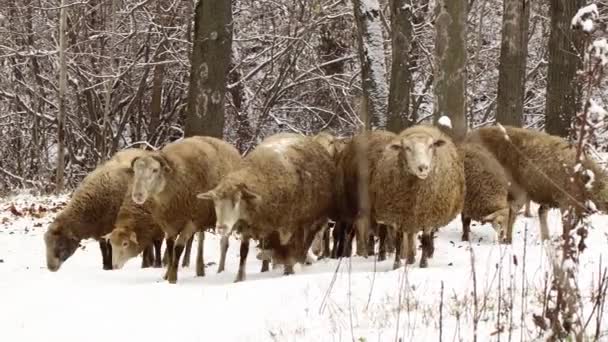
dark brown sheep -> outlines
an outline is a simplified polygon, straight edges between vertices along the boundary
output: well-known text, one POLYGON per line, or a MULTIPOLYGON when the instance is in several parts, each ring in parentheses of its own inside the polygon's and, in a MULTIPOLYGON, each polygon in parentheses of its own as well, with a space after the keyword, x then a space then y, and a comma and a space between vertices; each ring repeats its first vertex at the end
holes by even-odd
POLYGON ((107 270, 112 269, 112 255, 111 246, 102 237, 112 231, 115 220, 123 199, 127 191, 132 175, 129 168, 132 160, 145 154, 145 150, 135 149, 126 149, 115 154, 110 160, 99 166, 84 179, 72 195, 67 205, 57 216, 51 224, 44 236, 46 248, 47 268, 52 271, 57 271, 60 267, 77 249, 81 240, 92 238, 99 240, 100 248, 102 252, 103 268, 107 270))
POLYGON ((309 137, 292 134, 277 134, 266 139, 244 158, 244 167, 227 175, 214 189, 199 195, 203 202, 209 203, 213 201, 217 218, 216 229, 226 236, 237 230, 242 234, 240 263, 236 281, 243 281, 245 277, 245 265, 250 238, 268 242, 271 246, 273 262, 285 265, 285 274, 293 273, 293 264, 304 259, 315 235, 327 220, 333 199, 332 183, 335 170, 330 156, 323 146, 309 137))
POLYGON ((415 235, 422 230, 422 255, 419 267, 427 267, 427 258, 433 256, 432 232, 448 223, 462 211, 465 193, 465 179, 463 161, 451 139, 434 126, 419 125, 408 128, 392 139, 381 155, 371 174, 371 184, 370 188, 373 220, 391 226, 397 232, 395 244, 397 248, 394 267, 397 268, 401 266, 400 251, 403 237, 407 238, 407 263, 415 263, 415 235))
POLYGON ((563 211, 572 205, 579 209, 584 209, 587 200, 592 200, 599 209, 606 210, 608 201, 608 178, 605 172, 590 158, 585 157, 583 161, 579 172, 573 178, 573 171, 576 165, 576 149, 564 139, 541 132, 526 129, 507 126, 503 127, 494 126, 480 128, 469 134, 466 140, 481 144, 491 152, 511 176, 517 192, 524 192, 516 196, 523 199, 527 195, 528 199, 540 204, 539 215, 542 240, 549 239, 549 232, 547 222, 547 213, 549 208, 559 208, 563 211), (589 171, 593 174, 591 178, 589 171))
MULTIPOLYGON (((169 254, 169 262, 165 278, 171 283, 177 283, 178 262, 188 240, 197 232, 215 226, 215 215, 212 203, 196 200, 196 194, 213 189, 226 174, 240 166, 241 158, 237 150, 227 142, 211 137, 191 137, 166 145, 162 150, 153 152, 134 160, 132 164, 134 175, 131 197, 135 203, 141 205, 145 203, 168 237, 167 246, 172 253, 169 254)), ((204 275, 203 253, 202 249, 204 235, 201 231, 197 252, 196 273, 199 277, 204 275)), ((127 216, 119 218, 116 225, 120 227, 127 216)))

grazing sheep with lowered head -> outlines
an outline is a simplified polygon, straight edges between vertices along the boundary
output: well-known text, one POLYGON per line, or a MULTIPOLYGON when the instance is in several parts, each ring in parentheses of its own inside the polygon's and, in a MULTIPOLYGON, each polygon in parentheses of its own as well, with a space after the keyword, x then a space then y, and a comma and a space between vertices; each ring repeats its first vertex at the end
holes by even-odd
POLYGON ((371 193, 372 215, 376 222, 386 224, 394 228, 396 232, 395 244, 396 248, 394 268, 401 267, 400 250, 404 234, 406 239, 407 263, 415 263, 415 235, 422 230, 422 255, 419 267, 427 267, 427 258, 433 255, 432 231, 448 223, 462 211, 465 193, 465 179, 463 162, 454 144, 449 137, 433 126, 419 125, 408 128, 392 139, 383 152, 371 174, 371 193))
POLYGON ((129 167, 132 160, 145 154, 145 150, 137 149, 126 149, 117 153, 109 160, 99 166, 82 181, 72 195, 67 205, 57 216, 51 224, 44 236, 46 250, 47 268, 52 271, 57 271, 61 266, 77 249, 81 240, 92 238, 99 240, 104 269, 108 270, 112 269, 112 253, 111 246, 102 237, 112 231, 118 212, 132 176, 129 167))
MULTIPOLYGON (((211 203, 197 200, 195 195, 209 190, 216 186, 223 177, 240 165, 241 158, 236 148, 221 140, 210 137, 190 137, 166 145, 162 150, 149 153, 132 161, 132 167, 134 175, 131 197, 136 204, 142 205, 147 202, 153 216, 167 235, 167 248, 169 248, 169 260, 165 279, 172 283, 177 283, 178 263, 186 243, 196 232, 213 226, 215 222, 215 214, 211 203)), ((196 264, 196 276, 204 276, 203 252, 204 234, 202 231, 198 237, 198 246, 196 264)), ((119 218, 116 225, 121 226, 128 216, 119 218)))
POLYGON ((563 211, 572 205, 579 209, 584 209, 587 200, 592 200, 599 209, 605 211, 608 203, 608 178, 606 173, 592 160, 583 155, 581 171, 573 175, 576 164, 576 148, 572 146, 564 139, 541 132, 508 126, 500 127, 494 126, 480 128, 469 134, 466 140, 481 144, 491 152, 511 176, 515 187, 521 193, 516 196, 523 198, 527 195, 528 199, 540 204, 539 215, 542 240, 550 239, 547 221, 548 208, 559 208, 563 211), (577 186, 572 187, 574 179, 577 186))
POLYGON ((335 170, 330 156, 321 144, 309 137, 286 133, 274 135, 266 139, 244 158, 244 167, 227 175, 215 188, 198 196, 201 199, 213 201, 217 218, 216 229, 226 237, 236 230, 242 234, 239 270, 235 281, 243 281, 245 277, 245 266, 250 237, 262 241, 269 241, 273 262, 285 265, 285 274, 292 274, 295 262, 304 260, 315 235, 326 221, 331 209, 333 197, 332 184, 335 170))

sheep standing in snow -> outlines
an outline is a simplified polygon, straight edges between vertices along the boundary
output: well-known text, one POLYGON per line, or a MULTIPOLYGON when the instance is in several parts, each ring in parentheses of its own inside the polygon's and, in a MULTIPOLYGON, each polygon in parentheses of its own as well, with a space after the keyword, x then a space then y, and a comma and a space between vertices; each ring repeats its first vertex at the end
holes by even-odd
POLYGON ((509 194, 510 182, 504 169, 492 154, 480 144, 464 143, 457 146, 461 153, 464 163, 466 186, 466 191, 463 210, 461 216, 463 227, 462 241, 469 241, 470 225, 472 219, 485 223, 490 223, 499 235, 499 239, 503 239, 510 243, 511 239, 513 221, 510 215, 517 213, 517 205, 513 209, 509 194))
POLYGON ((245 277, 245 264, 248 252, 250 237, 265 242, 272 246, 262 246, 263 249, 272 249, 271 253, 274 263, 285 265, 285 274, 292 274, 294 263, 305 261, 306 255, 315 235, 327 221, 333 198, 332 184, 335 170, 330 156, 323 146, 309 137, 292 134, 278 134, 266 139, 244 158, 244 167, 227 175, 214 189, 199 195, 203 202, 213 201, 217 218, 216 229, 226 237, 236 230, 242 234, 239 270, 235 281, 243 281, 245 277))
MULTIPOLYGON (((171 283, 177 283, 178 264, 186 242, 199 230, 196 266, 196 276, 204 276, 203 252, 204 234, 202 230, 213 226, 215 222, 215 214, 210 203, 197 200, 196 194, 207 191, 216 186, 225 175, 240 165, 241 158, 237 150, 229 144, 221 140, 209 137, 191 137, 166 145, 162 150, 149 153, 132 161, 133 176, 132 200, 140 206, 149 201, 150 212, 167 235, 167 247, 169 251, 169 261, 165 278, 171 283)), ((129 216, 120 217, 116 224, 119 228, 129 216)))
MULTIPOLYGON (((377 168, 377 163, 389 142, 395 137, 394 133, 379 130, 359 134, 352 138, 340 153, 337 169, 337 175, 335 184, 339 207, 339 221, 342 225, 334 228, 336 233, 335 244, 338 248, 338 256, 350 255, 348 235, 352 236, 348 228, 354 225, 356 229, 355 233, 357 240, 357 254, 366 258, 369 252, 373 252, 373 243, 370 244, 370 228, 376 228, 374 220, 369 221, 371 210, 369 198, 369 187, 370 177, 377 168)), ((380 248, 379 259, 383 260, 386 254, 383 250, 385 245, 384 240, 385 234, 380 234, 380 248)))
POLYGON ((523 197, 527 195, 529 199, 540 205, 538 212, 540 223, 542 240, 550 239, 547 221, 548 208, 559 208, 563 211, 571 205, 575 205, 579 209, 585 206, 587 200, 592 200, 599 209, 606 210, 608 202, 608 176, 593 160, 585 157, 580 168, 581 172, 572 175, 576 165, 576 149, 564 139, 544 133, 521 128, 507 126, 503 127, 482 127, 468 135, 467 140, 481 144, 491 152, 512 177, 515 188, 526 193, 517 196, 523 197), (582 185, 573 188, 573 180, 582 185))
POLYGON ((432 231, 448 223, 462 211, 465 193, 465 179, 463 161, 450 138, 434 126, 419 125, 408 128, 392 139, 381 155, 371 174, 371 200, 373 217, 377 222, 387 224, 396 230, 396 248, 394 268, 401 267, 400 251, 403 238, 406 238, 406 255, 408 264, 415 263, 415 235, 422 230, 422 255, 419 267, 427 267, 427 258, 433 255, 432 231))
POLYGON ((57 271, 60 267, 77 249, 81 240, 91 238, 99 240, 104 269, 112 270, 112 254, 111 245, 107 243, 103 236, 111 232, 118 212, 132 177, 129 168, 132 160, 145 154, 145 150, 137 149, 126 149, 115 154, 110 160, 99 166, 84 179, 72 195, 67 205, 57 216, 51 224, 44 236, 46 248, 47 268, 52 271, 57 271))

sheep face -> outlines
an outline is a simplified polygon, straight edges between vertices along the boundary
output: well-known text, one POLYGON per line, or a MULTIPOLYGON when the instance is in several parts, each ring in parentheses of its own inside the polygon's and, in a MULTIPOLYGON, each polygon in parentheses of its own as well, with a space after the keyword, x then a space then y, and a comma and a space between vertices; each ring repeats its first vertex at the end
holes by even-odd
POLYGON ((79 246, 79 239, 78 239, 67 232, 60 230, 57 224, 53 223, 49 229, 45 234, 44 239, 46 247, 46 252, 47 268, 53 272, 57 271, 68 258, 73 255, 76 250, 79 246))
POLYGON ((433 169, 433 162, 436 150, 445 144, 445 140, 441 139, 437 139, 429 135, 419 134, 403 138, 402 136, 388 145, 389 150, 397 151, 400 164, 406 169, 405 171, 423 180, 427 178, 433 169))
POLYGON ((509 208, 504 208, 494 212, 487 216, 482 219, 482 223, 491 223, 492 226, 501 240, 505 238, 505 229, 508 225, 509 213, 509 208))
POLYGON ((248 210, 254 210, 261 199, 259 195, 250 190, 243 184, 225 189, 220 185, 213 190, 197 195, 198 199, 208 200, 212 200, 214 204, 216 216, 216 231, 225 236, 229 236, 235 229, 239 221, 248 221, 248 210))
POLYGON ((159 155, 152 155, 136 158, 133 160, 131 166, 134 175, 133 182, 132 199, 135 203, 140 205, 146 202, 147 199, 160 193, 165 188, 166 182, 166 178, 172 171, 164 157, 159 155))
POLYGON ((119 227, 115 229, 109 234, 103 237, 108 239, 112 247, 112 265, 113 269, 121 269, 128 260, 135 257, 142 252, 143 248, 138 242, 136 233, 134 231, 119 227))

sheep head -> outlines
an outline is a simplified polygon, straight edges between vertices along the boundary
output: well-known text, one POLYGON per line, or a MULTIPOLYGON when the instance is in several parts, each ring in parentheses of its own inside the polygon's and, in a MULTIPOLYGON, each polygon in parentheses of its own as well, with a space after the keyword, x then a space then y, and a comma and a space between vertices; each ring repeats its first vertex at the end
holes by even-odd
POLYGON ((484 217, 481 221, 483 223, 490 223, 496 232, 498 236, 501 240, 505 238, 505 228, 507 227, 509 218, 509 212, 510 212, 509 208, 504 208, 496 211, 484 217))
POLYGON ((261 201, 261 196, 251 190, 244 183, 231 184, 225 182, 219 184, 216 188, 204 193, 198 194, 197 198, 205 200, 212 200, 214 204, 216 216, 216 231, 225 236, 229 236, 235 229, 240 220, 247 222, 249 217, 248 212, 255 209, 261 201))
POLYGON ((113 269, 121 269, 128 260, 135 257, 143 251, 143 246, 140 245, 137 239, 137 234, 123 223, 116 228, 110 233, 104 236, 104 238, 108 239, 112 247, 112 265, 113 269))
POLYGON ((427 178, 431 172, 434 166, 434 160, 436 149, 442 147, 447 142, 443 139, 434 137, 430 134, 418 133, 407 136, 399 136, 390 143, 387 148, 392 151, 396 151, 398 155, 399 164, 405 168, 405 171, 423 180, 427 178))
POLYGON ((48 230, 44 235, 44 239, 46 248, 46 252, 47 268, 53 272, 57 271, 68 258, 73 255, 76 250, 79 246, 80 240, 76 237, 67 229, 63 229, 61 220, 57 218, 50 226, 48 230))
POLYGON ((133 159, 131 166, 134 175, 133 180, 132 199, 135 203, 140 205, 146 202, 146 200, 160 193, 165 187, 167 178, 173 171, 167 159, 160 153, 155 153, 147 156, 144 156, 133 159))

